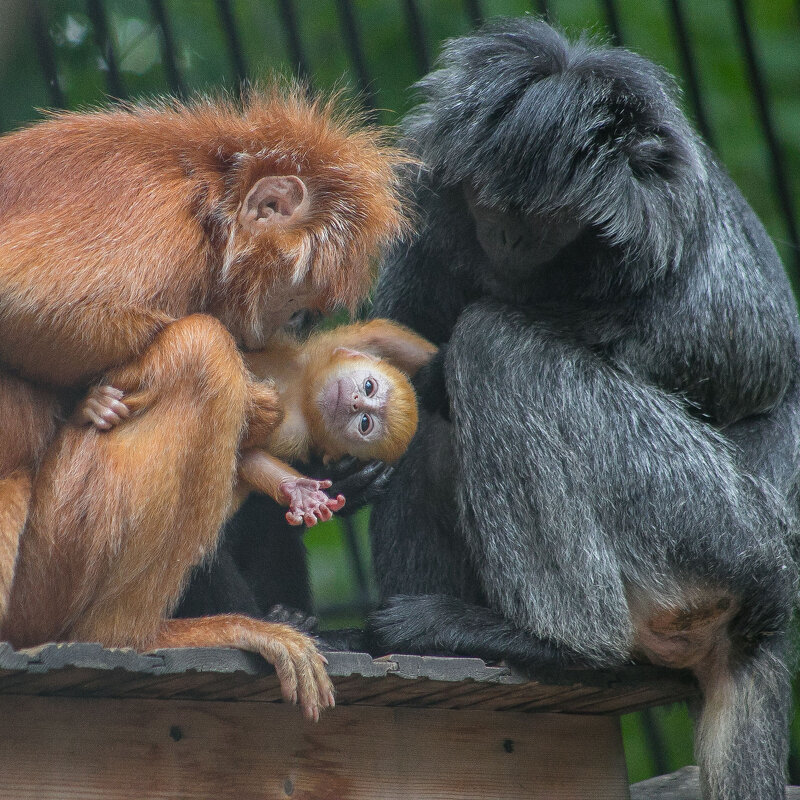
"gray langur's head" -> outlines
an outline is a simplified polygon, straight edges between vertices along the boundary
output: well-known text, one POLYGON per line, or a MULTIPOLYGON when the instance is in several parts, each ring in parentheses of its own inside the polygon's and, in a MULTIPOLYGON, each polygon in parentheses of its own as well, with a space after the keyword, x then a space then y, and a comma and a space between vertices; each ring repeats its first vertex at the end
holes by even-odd
POLYGON ((524 230, 542 232, 526 243, 527 258, 545 262, 589 227, 605 245, 626 249, 631 257, 647 259, 659 273, 680 259, 683 232, 689 228, 706 178, 702 145, 678 106, 675 84, 663 70, 642 57, 622 49, 608 47, 584 37, 573 43, 547 24, 532 17, 494 22, 474 33, 447 43, 437 68, 417 84, 423 100, 403 121, 407 140, 427 165, 433 186, 462 187, 483 249, 498 251, 519 242, 524 230), (496 222, 504 214, 507 224, 501 231, 496 222))

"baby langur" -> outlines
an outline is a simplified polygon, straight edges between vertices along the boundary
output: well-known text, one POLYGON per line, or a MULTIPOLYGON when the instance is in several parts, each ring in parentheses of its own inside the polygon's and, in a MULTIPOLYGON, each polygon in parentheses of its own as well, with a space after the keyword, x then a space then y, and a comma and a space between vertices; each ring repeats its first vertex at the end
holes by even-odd
MULTIPOLYGON (((313 454, 326 462, 349 454, 363 460, 397 461, 411 441, 417 425, 417 409, 415 393, 408 379, 436 353, 436 346, 402 326, 387 320, 378 319, 323 331, 302 342, 285 333, 276 334, 265 349, 245 354, 245 360, 257 379, 271 382, 279 395, 283 416, 278 426, 268 431, 250 430, 244 440, 238 469, 239 479, 231 516, 252 489, 264 493, 289 508, 285 517, 290 524, 313 526, 318 520, 326 521, 345 504, 342 494, 333 499, 324 492, 332 483, 306 478, 286 462, 307 462, 313 454)), ((109 430, 131 414, 121 392, 108 385, 94 388, 77 412, 79 420, 94 424, 99 430, 109 430)))
POLYGON ((407 376, 411 376, 433 356, 437 349, 425 339, 388 320, 374 320, 367 323, 344 326, 316 334, 303 343, 282 333, 272 339, 268 348, 244 355, 249 368, 258 378, 272 380, 280 398, 284 416, 277 428, 262 441, 247 440, 246 445, 259 445, 245 450, 240 461, 240 503, 252 488, 269 495, 279 503, 290 507, 285 517, 290 524, 312 526, 319 520, 326 520, 345 504, 342 495, 330 499, 324 492, 331 482, 308 479, 290 467, 286 462, 307 462, 313 454, 328 461, 350 454, 362 460, 397 461, 407 447, 417 427, 416 397, 407 376))

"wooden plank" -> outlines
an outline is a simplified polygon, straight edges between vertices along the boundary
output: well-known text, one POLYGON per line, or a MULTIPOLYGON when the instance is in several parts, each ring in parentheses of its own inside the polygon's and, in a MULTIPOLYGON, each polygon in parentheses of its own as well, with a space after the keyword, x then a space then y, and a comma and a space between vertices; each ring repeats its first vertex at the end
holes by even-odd
POLYGON ((670 699, 666 698, 660 693, 654 693, 652 688, 643 688, 637 691, 629 691, 623 696, 610 695, 606 698, 595 699, 591 698, 587 701, 578 701, 565 704, 569 707, 570 713, 583 714, 617 714, 628 713, 645 708, 688 699, 695 694, 688 692, 682 697, 673 694, 670 699))
POLYGON ((473 681, 465 681, 458 683, 443 683, 437 682, 429 684, 431 691, 414 700, 413 705, 417 707, 424 707, 449 709, 467 707, 472 708, 473 704, 485 697, 492 697, 498 702, 512 696, 519 690, 513 686, 480 683, 473 681))
MULTIPOLYGON (((98 677, 97 669, 68 668, 56 671, 40 673, 22 673, 22 679, 14 683, 9 681, 0 686, 0 694, 54 694, 60 692, 73 696, 85 693, 83 687, 98 677)), ((116 691, 116 680, 119 676, 112 671, 103 671, 102 675, 108 676, 112 681, 113 690, 116 691)))
POLYGON ((297 709, 264 703, 4 696, 0 698, 0 775, 0 800, 63 800, 209 798, 224 800, 406 800, 585 800, 625 800, 629 796, 618 720, 612 717, 356 707, 338 708, 324 716, 318 725, 303 722, 297 709))
POLYGON ((588 699, 606 695, 607 691, 591 687, 582 686, 570 687, 565 686, 557 690, 551 687, 542 687, 538 697, 535 692, 529 692, 525 695, 520 696, 488 705, 484 704, 468 706, 477 709, 484 707, 488 710, 501 711, 517 711, 558 712, 566 710, 571 714, 574 704, 580 702, 581 706, 585 705, 588 699))
MULTIPOLYGON (((218 676, 195 672, 177 674, 168 673, 158 674, 129 674, 121 677, 119 684, 112 684, 107 687, 107 692, 102 696, 170 699, 175 693, 193 685, 215 679, 218 676)), ((95 696, 101 696, 99 692, 91 692, 95 696)), ((81 692, 76 692, 73 696, 82 696, 81 692)))
POLYGON ((363 692, 358 696, 354 696, 349 702, 371 706, 399 706, 403 705, 426 706, 424 699, 427 695, 436 690, 441 684, 422 678, 410 680, 388 676, 385 680, 365 682, 363 692))

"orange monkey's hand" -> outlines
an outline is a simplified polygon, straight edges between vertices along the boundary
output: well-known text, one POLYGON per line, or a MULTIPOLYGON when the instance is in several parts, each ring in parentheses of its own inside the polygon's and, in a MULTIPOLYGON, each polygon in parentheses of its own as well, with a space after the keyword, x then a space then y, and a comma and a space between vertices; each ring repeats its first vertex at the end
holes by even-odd
POLYGON ((332 516, 333 512, 337 511, 345 505, 345 498, 340 494, 335 499, 328 496, 323 490, 331 487, 331 481, 327 480, 321 481, 303 477, 283 479, 280 484, 280 491, 288 502, 289 510, 286 514, 287 522, 292 525, 299 525, 305 523, 307 527, 311 527, 319 521, 328 521, 332 516))
POLYGON ((100 385, 92 388, 84 400, 78 407, 73 416, 73 421, 79 424, 91 424, 99 430, 108 432, 130 416, 131 410, 123 401, 124 394, 121 390, 109 385, 100 385))

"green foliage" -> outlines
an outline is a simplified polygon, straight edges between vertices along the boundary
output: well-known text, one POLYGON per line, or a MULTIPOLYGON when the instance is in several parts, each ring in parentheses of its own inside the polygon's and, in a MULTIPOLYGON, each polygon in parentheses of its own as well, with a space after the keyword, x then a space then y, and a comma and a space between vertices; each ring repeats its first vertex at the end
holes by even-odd
MULTIPOLYGON (((701 3, 683 2, 707 114, 720 156, 768 228, 786 261, 791 261, 786 226, 776 202, 770 160, 755 105, 730 4, 727 0, 706 0, 701 3)), ((800 206, 800 23, 798 5, 790 0, 750 0, 749 13, 783 151, 795 207, 800 206)), ((419 75, 403 4, 397 0, 354 0, 353 7, 364 55, 369 93, 373 93, 381 122, 394 123, 413 104, 413 91, 408 88, 419 75)), ((214 0, 165 0, 181 74, 189 92, 234 91, 237 80, 214 0)), ((106 66, 100 54, 84 0, 41 0, 57 63, 58 79, 71 109, 104 102, 107 93, 106 66)), ((22 0, 7 0, 2 9, 4 33, 0 33, 0 127, 7 131, 34 119, 52 102, 34 46, 28 4, 22 0)), ((162 39, 147 0, 108 0, 105 4, 115 52, 127 93, 132 99, 166 93, 168 87, 162 61, 162 39)), ((317 89, 348 86, 359 91, 335 0, 295 0, 300 39, 317 89)), ((341 523, 334 521, 310 531, 306 536, 317 603, 336 612, 322 619, 327 626, 351 624, 359 619, 346 611, 362 602, 342 542, 341 523)), ((275 71, 292 72, 287 41, 276 0, 232 0, 231 4, 249 77, 257 79, 275 71)), ((623 43, 663 65, 681 80, 681 65, 666 2, 617 1, 623 43)), ((419 7, 429 57, 434 59, 443 40, 468 32, 471 23, 461 0, 420 0, 419 7)), ((587 30, 606 37, 605 5, 597 0, 550 0, 549 6, 556 21, 572 33, 587 30)), ((690 724, 685 708, 659 709, 654 715, 666 743, 666 757, 671 770, 691 761, 690 724)), ((645 745, 641 717, 633 715, 622 718, 631 780, 640 780, 654 773, 655 766, 645 745)), ((518 0, 484 0, 482 5, 485 16, 525 14, 537 4, 518 0)), ((364 553, 368 553, 365 511, 355 517, 355 535, 364 553)), ((375 598, 374 582, 370 578, 369 597, 375 598)))

